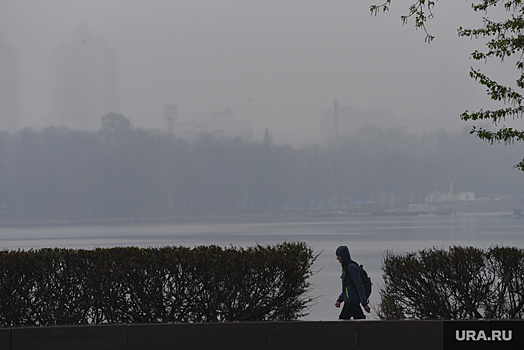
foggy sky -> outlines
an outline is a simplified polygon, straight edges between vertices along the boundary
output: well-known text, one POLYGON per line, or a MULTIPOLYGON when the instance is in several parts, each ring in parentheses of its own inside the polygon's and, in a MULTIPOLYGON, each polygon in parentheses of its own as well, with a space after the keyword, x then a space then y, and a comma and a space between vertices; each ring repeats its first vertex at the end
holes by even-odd
POLYGON ((424 32, 413 29, 413 21, 402 27, 399 16, 405 14, 410 1, 397 0, 389 13, 371 17, 368 6, 381 1, 367 0, 222 0, 218 1, 204 0, 178 1, 170 0, 1 0, 0 5, 0 38, 15 46, 19 58, 21 126, 46 127, 49 116, 49 59, 52 49, 71 38, 79 24, 86 23, 94 35, 103 38, 117 53, 119 65, 120 111, 138 127, 162 128, 162 106, 167 103, 178 103, 180 119, 188 121, 195 112, 233 110, 237 119, 253 121, 257 139, 267 127, 276 140, 293 142, 318 141, 319 119, 323 111, 332 109, 335 96, 340 105, 363 111, 378 108, 392 110, 401 126, 418 131, 429 131, 440 128, 458 130, 468 125, 458 119, 465 109, 473 110, 490 107, 484 89, 467 76, 471 66, 499 74, 494 76, 508 83, 515 71, 512 65, 484 65, 469 59, 469 54, 476 48, 482 49, 481 42, 458 37, 455 30, 460 26, 482 26, 482 14, 473 14, 470 1, 449 1, 437 2, 435 19, 429 22, 429 29, 437 39, 430 45, 424 44, 424 32))

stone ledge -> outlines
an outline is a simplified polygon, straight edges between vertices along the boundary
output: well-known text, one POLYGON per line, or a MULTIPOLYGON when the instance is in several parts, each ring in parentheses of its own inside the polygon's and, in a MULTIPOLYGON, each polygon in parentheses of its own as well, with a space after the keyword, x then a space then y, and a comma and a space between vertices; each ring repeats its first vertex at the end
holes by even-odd
MULTIPOLYGON (((422 349, 429 350, 439 350, 444 348, 444 333, 446 327, 472 324, 459 321, 392 321, 370 320, 368 321, 325 321, 264 322, 232 323, 165 324, 133 324, 74 326, 0 328, 0 350, 81 349, 111 349, 132 350, 153 349, 158 350, 169 349, 286 350, 291 348, 320 350, 325 349, 373 350, 377 349, 400 350, 422 349)), ((484 320, 477 324, 496 328, 501 325, 511 328, 524 326, 524 321, 510 321, 484 320)), ((460 346, 469 345, 461 342, 460 346)))

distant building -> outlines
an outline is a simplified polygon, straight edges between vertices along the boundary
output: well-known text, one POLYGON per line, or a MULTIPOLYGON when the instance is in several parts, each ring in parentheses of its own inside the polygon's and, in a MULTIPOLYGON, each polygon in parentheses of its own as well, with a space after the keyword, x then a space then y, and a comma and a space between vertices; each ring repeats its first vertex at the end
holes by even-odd
POLYGON ((14 47, 0 40, 0 130, 9 131, 15 131, 19 126, 19 86, 18 63, 17 56, 14 47))
POLYGON ((174 124, 178 119, 178 105, 173 103, 169 103, 171 104, 165 104, 163 107, 163 119, 166 124, 168 132, 168 133, 173 134, 174 134, 174 124))
POLYGON ((442 193, 435 191, 426 196, 426 201, 430 203, 441 202, 445 202, 466 201, 475 201, 475 192, 452 192, 442 193))
POLYGON ((176 122, 174 126, 174 132, 175 136, 182 137, 189 140, 194 140, 202 134, 209 134, 218 138, 221 137, 240 137, 251 143, 254 139, 253 121, 236 120, 231 109, 220 112, 205 112, 195 113, 192 121, 182 122, 176 122))
POLYGON ((434 203, 437 202, 444 202, 467 201, 475 201, 475 192, 458 192, 453 190, 453 183, 450 182, 450 188, 447 193, 443 193, 436 191, 431 192, 426 198, 426 202, 434 203))
POLYGON ((51 68, 51 118, 50 123, 77 129, 98 129, 100 125, 100 118, 108 112, 119 112, 119 101, 118 68, 116 54, 113 49, 106 44, 105 39, 93 36, 86 24, 81 24, 76 31, 74 37, 53 49, 51 68))
POLYGON ((367 111, 359 111, 349 107, 337 106, 337 117, 335 123, 335 109, 323 111, 319 121, 320 140, 322 144, 327 144, 334 141, 337 134, 338 137, 352 134, 367 125, 372 125, 384 127, 393 127, 397 126, 397 119, 392 111, 378 108, 373 108, 367 111))
POLYGON ((431 207, 429 203, 417 203, 413 204, 409 204, 409 212, 425 213, 429 213, 431 209, 431 207))

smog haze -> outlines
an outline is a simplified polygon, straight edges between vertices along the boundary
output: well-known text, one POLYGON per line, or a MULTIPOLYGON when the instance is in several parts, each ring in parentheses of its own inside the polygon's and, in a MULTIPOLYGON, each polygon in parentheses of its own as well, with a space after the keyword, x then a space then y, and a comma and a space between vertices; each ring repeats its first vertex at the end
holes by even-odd
MULTIPOLYGON (((103 41, 115 54, 118 70, 118 111, 139 127, 163 130, 162 106, 176 102, 180 121, 189 121, 196 113, 232 110, 236 119, 252 121, 256 139, 261 139, 268 128, 277 142, 314 143, 319 141, 319 120, 323 112, 332 110, 334 99, 341 106, 368 116, 371 110, 383 110, 390 116, 386 126, 395 126, 418 132, 430 132, 438 129, 459 130, 468 125, 458 119, 461 112, 486 107, 488 100, 483 89, 468 76, 470 66, 479 64, 468 57, 482 43, 459 38, 456 31, 459 26, 481 26, 482 14, 473 13, 468 2, 444 2, 435 8, 436 18, 429 23, 429 29, 436 39, 431 45, 424 44, 424 31, 414 30, 412 21, 403 27, 399 18, 407 9, 404 3, 394 4, 389 13, 372 16, 368 10, 373 1, 300 1, 296 0, 276 1, 185 1, 49 0, 45 1, 7 0, 0 3, 0 41, 12 47, 18 59, 19 127, 41 128, 53 124, 52 93, 52 53, 65 42, 74 40, 79 27, 87 27, 93 38, 103 41)), ((481 66, 504 77, 511 77, 513 67, 481 66)), ((83 40, 81 44, 90 45, 89 41, 83 40)))

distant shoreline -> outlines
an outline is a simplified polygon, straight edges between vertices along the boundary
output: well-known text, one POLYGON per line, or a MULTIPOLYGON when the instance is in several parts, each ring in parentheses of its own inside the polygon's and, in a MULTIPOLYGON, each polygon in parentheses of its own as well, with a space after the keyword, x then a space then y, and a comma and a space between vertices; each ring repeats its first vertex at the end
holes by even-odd
MULTIPOLYGON (((0 228, 23 228, 54 227, 95 227, 157 225, 174 224, 201 224, 224 223, 264 223, 317 222, 326 220, 343 222, 357 218, 411 217, 416 216, 443 216, 437 214, 400 212, 388 212, 373 214, 339 214, 342 212, 335 210, 330 211, 320 210, 285 211, 276 213, 241 215, 221 215, 165 217, 151 218, 125 218, 69 220, 50 220, 28 221, 0 221, 0 228)), ((459 212, 459 215, 490 215, 506 217, 510 218, 513 217, 511 209, 504 211, 487 211, 479 212, 475 211, 459 212)))

